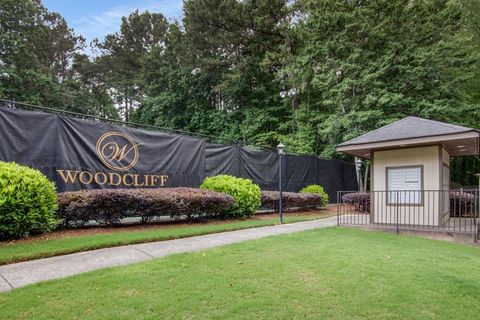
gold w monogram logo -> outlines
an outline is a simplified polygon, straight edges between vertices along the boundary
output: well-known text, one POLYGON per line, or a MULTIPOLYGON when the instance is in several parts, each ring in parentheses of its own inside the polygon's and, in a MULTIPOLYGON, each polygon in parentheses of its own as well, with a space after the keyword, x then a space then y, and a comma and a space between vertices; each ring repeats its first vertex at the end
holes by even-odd
POLYGON ((104 145, 101 151, 102 155, 112 161, 120 161, 124 160, 127 155, 139 145, 137 144, 136 144, 132 146, 127 150, 127 144, 125 144, 121 149, 117 142, 110 142, 105 144, 104 145))
POLYGON ((125 134, 120 132, 108 132, 99 138, 96 145, 97 154, 104 165, 113 170, 125 171, 133 167, 138 160, 139 155, 138 148, 138 144, 134 142, 132 138, 125 134))

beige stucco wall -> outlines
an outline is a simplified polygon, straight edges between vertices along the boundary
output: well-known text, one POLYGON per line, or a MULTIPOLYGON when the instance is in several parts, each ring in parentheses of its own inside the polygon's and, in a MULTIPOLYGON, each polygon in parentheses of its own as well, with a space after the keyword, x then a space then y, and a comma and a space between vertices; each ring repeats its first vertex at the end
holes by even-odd
POLYGON ((443 148, 442 149, 442 157, 443 163, 444 163, 449 166, 450 164, 450 156, 448 152, 443 148))
POLYGON ((440 157, 443 157, 440 146, 431 146, 430 147, 404 148, 394 150, 378 151, 374 151, 373 158, 372 178, 373 182, 372 187, 373 194, 371 203, 372 209, 372 218, 375 223, 396 223, 397 218, 400 224, 433 225, 439 225, 439 193, 426 191, 422 195, 423 201, 422 205, 395 206, 386 204, 387 193, 386 172, 386 167, 423 166, 423 175, 422 180, 423 186, 423 190, 437 190, 441 189, 440 181, 441 173, 440 157))
MULTIPOLYGON (((444 195, 440 201, 441 203, 442 220, 444 224, 448 222, 449 218, 450 202, 449 197, 446 196, 447 192, 443 192, 444 195)), ((442 153, 442 162, 443 162, 442 166, 445 165, 449 167, 450 167, 450 155, 446 149, 442 147, 441 151, 442 153)), ((442 167, 441 174, 442 188, 440 189, 445 189, 443 182, 444 179, 443 174, 444 172, 442 167)), ((450 170, 450 169, 448 169, 448 176, 444 178, 450 181, 450 170)), ((448 184, 448 189, 450 189, 450 182, 448 184)))

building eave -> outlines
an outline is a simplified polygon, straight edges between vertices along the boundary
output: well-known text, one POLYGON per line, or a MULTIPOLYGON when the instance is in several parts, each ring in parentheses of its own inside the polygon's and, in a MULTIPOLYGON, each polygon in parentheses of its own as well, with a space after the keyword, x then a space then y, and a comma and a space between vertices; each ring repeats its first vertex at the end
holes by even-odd
POLYGON ((436 145, 445 145, 452 156, 469 155, 479 155, 480 131, 473 129, 465 132, 440 135, 433 135, 414 138, 390 140, 367 143, 340 145, 336 146, 337 151, 349 154, 366 159, 370 159, 372 151, 387 149, 397 149, 409 147, 436 145), (466 145, 458 150, 454 146, 461 146, 466 145), (459 151, 464 149, 464 151, 459 151))

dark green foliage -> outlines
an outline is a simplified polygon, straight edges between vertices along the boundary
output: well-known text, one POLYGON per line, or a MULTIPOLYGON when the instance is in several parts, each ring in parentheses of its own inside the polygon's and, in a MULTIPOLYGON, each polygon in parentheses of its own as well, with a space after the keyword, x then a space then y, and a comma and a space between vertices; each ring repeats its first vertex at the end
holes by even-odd
MULTIPOLYGON (((283 192, 282 195, 283 201, 283 205, 285 209, 294 208, 314 208, 318 206, 321 201, 321 197, 319 195, 312 193, 303 193, 287 192, 283 192)), ((278 209, 279 201, 279 191, 261 191, 261 203, 262 207, 278 209)))
POLYGON ((142 122, 176 128, 238 140, 249 141, 258 144, 272 144, 276 142, 276 131, 280 122, 288 122, 291 114, 289 105, 284 103, 280 96, 281 84, 276 77, 275 71, 279 66, 268 62, 267 56, 280 45, 284 39, 284 26, 289 12, 285 1, 228 1, 202 0, 184 2, 184 12, 183 29, 175 23, 170 25, 165 38, 166 48, 153 49, 146 59, 142 74, 147 95, 134 117, 142 122))
POLYGON ((408 3, 401 1, 377 1, 299 0, 289 3, 285 1, 245 1, 189 0, 184 3, 184 30, 174 28, 168 32, 170 46, 165 50, 152 53, 143 70, 148 77, 147 97, 135 116, 143 122, 221 136, 273 147, 281 140, 292 152, 316 154, 327 158, 344 156, 336 153, 334 145, 409 115, 477 127, 480 119, 480 97, 476 89, 480 71, 480 31, 476 22, 480 14, 478 1, 425 0, 408 3))
POLYGON ((459 187, 461 186, 474 187, 478 186, 479 182, 479 177, 475 176, 475 174, 480 173, 480 162, 478 157, 472 156, 467 156, 463 157, 456 157, 451 159, 451 181, 455 184, 451 187, 459 187))
POLYGON ((311 193, 316 194, 320 196, 319 203, 320 207, 325 207, 329 202, 329 197, 322 186, 318 185, 308 185, 308 186, 300 190, 300 193, 311 193))
POLYGON ((36 170, 13 163, 0 162, 0 239, 18 238, 50 231, 56 226, 57 222, 55 214, 57 207, 57 203, 56 192, 54 183, 49 181, 43 174, 36 170))
MULTIPOLYGON (((183 20, 170 22, 160 13, 134 12, 122 18, 120 30, 90 44, 98 55, 90 58, 83 53, 84 41, 71 30, 60 15, 48 11, 36 0, 4 0, 0 5, 0 97, 114 118, 121 116, 126 120, 240 140, 244 143, 273 147, 282 141, 290 152, 314 154, 327 158, 346 156, 335 152, 335 145, 371 130, 411 115, 479 128, 480 119, 480 0, 424 0, 414 1, 392 0, 363 1, 319 0, 227 0, 185 0, 183 20)), ((472 158, 466 161, 456 160, 452 164, 453 181, 468 185, 475 183, 473 173, 478 170, 478 160, 472 158)))
POLYGON ((75 34, 73 30, 69 28, 64 18, 57 13, 50 12, 37 0, 5 0, 0 2, 0 98, 49 107, 115 118, 118 117, 102 80, 101 71, 82 51, 85 47, 83 37, 75 34))
POLYGON ((455 38, 462 33, 462 7, 456 1, 432 0, 410 2, 385 0, 374 1, 298 0, 296 4, 301 17, 294 30, 304 41, 285 68, 291 76, 289 80, 292 87, 300 88, 298 97, 300 104, 297 113, 304 125, 300 130, 310 137, 310 144, 316 153, 328 157, 335 156, 333 145, 409 115, 474 126, 478 126, 478 100, 473 105, 468 95, 462 88, 462 82, 472 78, 471 59, 455 38))
POLYGON ((98 40, 95 41, 95 47, 101 51, 102 55, 96 59, 96 63, 104 70, 104 77, 110 88, 113 89, 112 97, 116 103, 122 107, 122 115, 126 121, 131 120, 130 116, 136 106, 141 102, 141 98, 145 93, 145 84, 142 80, 141 70, 144 65, 143 60, 147 57, 150 52, 166 46, 166 33, 168 28, 168 24, 165 17, 160 13, 151 13, 147 11, 142 13, 137 11, 132 12, 128 17, 122 17, 120 31, 112 34, 108 34, 102 42, 98 40))
POLYGON ((144 223, 155 217, 162 216, 169 216, 174 219, 185 216, 189 219, 195 217, 218 217, 233 206, 234 202, 233 198, 225 194, 211 191, 191 188, 164 188, 162 189, 116 189, 88 190, 73 192, 67 192, 59 194, 59 217, 62 218, 64 226, 74 226, 83 225, 90 221, 95 221, 102 225, 110 225, 120 223, 122 219, 129 217, 141 217, 144 223))
POLYGON ((227 175, 220 175, 206 178, 200 187, 202 189, 206 189, 225 193, 231 196, 235 199, 235 204, 226 214, 227 216, 234 217, 244 217, 253 215, 259 207, 261 203, 260 189, 258 185, 253 184, 252 180, 240 178, 227 175))

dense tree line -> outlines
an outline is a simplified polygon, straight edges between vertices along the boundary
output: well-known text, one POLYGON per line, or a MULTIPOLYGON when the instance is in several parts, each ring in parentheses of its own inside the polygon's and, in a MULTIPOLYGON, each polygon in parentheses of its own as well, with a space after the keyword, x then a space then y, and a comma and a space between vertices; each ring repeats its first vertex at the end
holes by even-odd
MULTIPOLYGON (((36 104, 222 137, 255 145, 275 146, 281 139, 292 152, 316 154, 325 157, 339 157, 333 147, 338 143, 409 115, 413 115, 475 127, 480 127, 480 0, 184 0, 183 21, 169 21, 160 13, 134 11, 122 19, 119 31, 89 44, 72 30, 59 14, 50 12, 37 0, 3 0, 0 4, 0 98, 36 104), (90 57, 84 53, 88 45, 96 54, 90 57)), ((472 172, 480 169, 474 158, 455 160, 472 172)), ((473 175, 466 183, 473 183, 473 175)))

